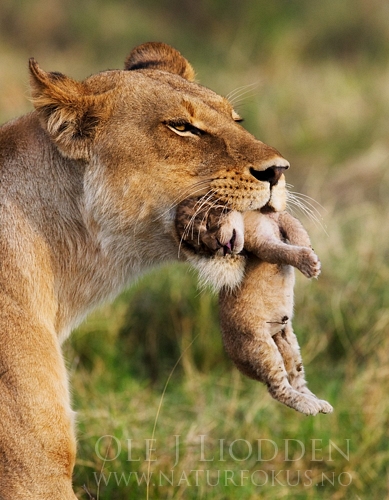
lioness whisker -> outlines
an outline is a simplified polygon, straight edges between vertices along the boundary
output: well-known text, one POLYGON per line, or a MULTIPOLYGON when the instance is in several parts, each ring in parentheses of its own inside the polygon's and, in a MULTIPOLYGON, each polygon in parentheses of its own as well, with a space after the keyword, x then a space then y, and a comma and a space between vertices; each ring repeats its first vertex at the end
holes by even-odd
POLYGON ((327 233, 324 223, 322 222, 322 218, 319 211, 310 203, 305 200, 300 199, 292 193, 288 192, 288 198, 287 202, 289 207, 292 205, 299 209, 303 213, 309 218, 317 225, 322 228, 325 233, 327 233))
POLYGON ((194 195, 201 191, 206 186, 208 186, 211 179, 205 179, 200 181, 199 181, 184 189, 180 195, 175 199, 170 208, 174 207, 175 206, 185 199, 194 197, 194 195))
POLYGON ((289 193, 296 197, 301 198, 304 202, 309 204, 315 211, 318 211, 318 207, 323 210, 326 210, 319 202, 310 196, 307 195, 303 193, 291 191, 289 191, 289 193))
POLYGON ((195 210, 194 214, 191 220, 191 223, 193 220, 192 227, 192 240, 194 236, 194 221, 197 216, 205 205, 208 204, 214 195, 214 194, 213 190, 210 190, 210 191, 196 202, 195 206, 196 208, 196 205, 199 205, 195 210), (209 193, 210 193, 208 197, 205 200, 205 198, 208 194, 209 193))
POLYGON ((288 198, 288 204, 292 204, 296 207, 300 209, 302 211, 312 219, 318 219, 317 215, 314 212, 311 208, 305 205, 302 201, 297 198, 292 197, 288 198))
POLYGON ((258 86, 259 82, 254 82, 254 83, 242 86, 239 87, 227 94, 226 98, 231 104, 235 104, 236 100, 254 89, 254 88, 258 86))
POLYGON ((165 211, 153 220, 154 223, 159 220, 165 216, 171 210, 185 199, 188 198, 194 197, 194 195, 202 191, 204 187, 208 185, 211 179, 205 179, 200 181, 199 181, 189 187, 184 189, 183 191, 172 203, 165 211))
POLYGON ((232 103, 235 109, 242 109, 243 105, 249 102, 250 99, 252 103, 253 101, 251 100, 256 97, 256 93, 252 93, 235 99, 234 99, 233 103, 232 103))
POLYGON ((321 215, 319 210, 318 209, 311 201, 316 202, 319 207, 324 208, 312 198, 308 197, 308 199, 299 193, 292 192, 288 192, 288 200, 290 197, 290 199, 295 201, 303 205, 308 209, 314 213, 321 219, 321 215))
POLYGON ((200 206, 196 208, 192 216, 189 221, 186 225, 185 227, 179 243, 178 253, 178 257, 179 257, 183 240, 186 239, 190 231, 190 230, 192 226, 192 240, 194 237, 194 223, 197 216, 197 215, 202 208, 203 205, 209 201, 212 197, 214 195, 213 190, 209 190, 206 194, 199 198, 194 206, 195 207, 200 204, 200 206))
POLYGON ((253 85, 252 84, 244 85, 237 87, 231 91, 225 96, 227 100, 229 100, 231 99, 237 94, 243 90, 245 90, 249 85, 253 85))
MULTIPOLYGON (((211 210, 218 207, 217 202, 219 201, 217 200, 212 200, 208 208, 204 214, 202 220, 201 219, 201 224, 205 223, 204 222, 208 217, 211 210)), ((200 244, 200 231, 198 234, 198 244, 200 244)))
MULTIPOLYGON (((192 232, 191 237, 192 241, 195 237, 195 230, 197 229, 197 225, 195 228, 195 222, 200 213, 205 209, 200 222, 199 227, 201 228, 205 221, 208 217, 211 210, 215 208, 221 208, 223 211, 227 208, 223 205, 220 205, 220 200, 214 198, 214 194, 213 190, 209 190, 208 192, 197 200, 193 207, 194 211, 189 221, 185 226, 180 242, 179 247, 179 252, 180 252, 182 244, 183 239, 188 237, 191 230, 192 232)), ((201 234, 199 229, 197 236, 197 244, 200 245, 201 234)))

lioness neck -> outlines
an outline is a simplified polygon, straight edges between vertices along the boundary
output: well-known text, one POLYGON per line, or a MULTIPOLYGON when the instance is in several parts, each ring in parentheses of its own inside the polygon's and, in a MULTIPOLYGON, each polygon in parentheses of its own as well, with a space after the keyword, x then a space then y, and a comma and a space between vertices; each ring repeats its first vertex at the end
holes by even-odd
POLYGON ((58 335, 65 337, 83 318, 88 311, 99 303, 118 293, 144 268, 174 256, 175 249, 174 242, 168 232, 164 235, 159 234, 159 244, 155 242, 150 233, 150 224, 146 225, 142 217, 141 208, 134 199, 134 219, 139 218, 138 227, 134 226, 133 234, 124 234, 123 239, 110 237, 107 227, 103 228, 93 212, 93 204, 89 201, 97 195, 90 192, 95 187, 86 181, 92 167, 84 161, 65 158, 50 141, 45 131, 40 127, 36 114, 32 113, 0 128, 0 234, 1 286, 20 304, 28 304, 32 314, 43 318, 58 335), (127 248, 125 260, 120 247, 125 244, 127 248), (164 238, 167 245, 160 245, 164 238), (20 279, 24 282, 21 288, 20 279))

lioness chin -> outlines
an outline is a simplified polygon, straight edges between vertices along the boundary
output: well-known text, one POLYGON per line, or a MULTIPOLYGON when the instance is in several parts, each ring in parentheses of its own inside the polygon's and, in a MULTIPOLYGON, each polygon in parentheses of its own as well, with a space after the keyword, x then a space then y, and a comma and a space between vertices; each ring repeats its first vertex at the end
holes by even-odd
POLYGON ((236 286, 243 277, 243 261, 231 255, 210 260, 188 252, 180 252, 174 225, 176 204, 185 198, 196 195, 241 212, 269 205, 275 209, 285 195, 285 188, 273 190, 288 163, 276 150, 257 140, 239 125, 240 118, 226 99, 195 83, 193 68, 176 50, 164 44, 150 43, 135 48, 126 60, 125 69, 98 73, 80 83, 58 72, 46 73, 33 58, 30 62, 31 90, 35 111, 0 128, 0 420, 0 500, 74 500, 72 477, 76 448, 66 371, 59 345, 92 308, 118 293, 143 271, 161 262, 179 258, 189 260, 215 288, 236 286))

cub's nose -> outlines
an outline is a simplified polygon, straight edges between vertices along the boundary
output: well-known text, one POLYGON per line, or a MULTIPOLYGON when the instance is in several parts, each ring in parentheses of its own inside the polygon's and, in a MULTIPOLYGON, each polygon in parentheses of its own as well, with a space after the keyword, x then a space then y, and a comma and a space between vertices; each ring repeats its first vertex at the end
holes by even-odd
POLYGON ((285 166, 271 166, 264 170, 257 170, 252 167, 249 169, 251 174, 258 180, 264 182, 269 182, 271 187, 275 186, 278 182, 282 174, 289 168, 289 164, 285 164, 285 166))

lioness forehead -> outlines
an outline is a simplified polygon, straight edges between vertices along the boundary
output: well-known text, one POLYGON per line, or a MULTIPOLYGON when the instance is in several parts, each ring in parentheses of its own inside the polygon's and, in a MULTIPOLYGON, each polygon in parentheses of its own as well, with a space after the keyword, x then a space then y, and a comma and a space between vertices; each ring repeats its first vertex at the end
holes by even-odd
POLYGON ((196 109, 203 104, 212 109, 226 115, 230 118, 236 119, 237 115, 228 99, 220 95, 206 87, 194 82, 190 82, 180 76, 163 71, 157 70, 138 70, 134 71, 118 70, 105 71, 89 77, 83 82, 90 93, 95 95, 104 93, 114 89, 121 92, 122 96, 126 96, 141 100, 154 101, 160 105, 165 101, 169 106, 176 105, 187 107, 189 114, 196 115, 196 109))

